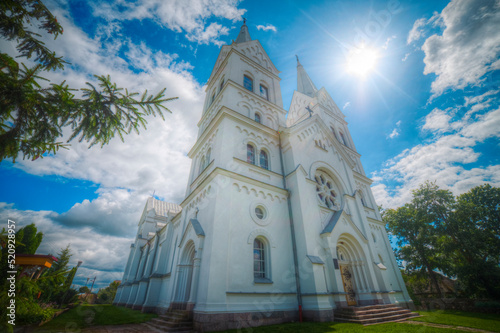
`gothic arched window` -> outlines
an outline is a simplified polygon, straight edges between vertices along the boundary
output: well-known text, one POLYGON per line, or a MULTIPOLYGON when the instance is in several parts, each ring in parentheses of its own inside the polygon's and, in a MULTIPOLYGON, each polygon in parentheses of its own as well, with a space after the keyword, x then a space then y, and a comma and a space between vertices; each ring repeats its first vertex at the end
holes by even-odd
POLYGON ((254 279, 264 279, 268 278, 268 274, 266 258, 267 253, 265 244, 260 238, 255 238, 254 243, 253 250, 254 274, 254 279))
POLYGON ((210 161, 211 155, 211 149, 209 148, 206 155, 206 160, 205 162, 207 167, 209 163, 210 165, 211 159, 210 161))
POLYGON ((260 96, 267 100, 269 100, 268 93, 268 88, 264 86, 261 83, 260 88, 260 96))
POLYGON ((247 144, 247 162, 250 163, 255 164, 255 149, 251 144, 247 144))
POLYGON ((261 150, 260 153, 260 166, 263 168, 268 169, 268 154, 263 150, 261 150))
POLYGON ((257 123, 261 123, 261 117, 259 113, 255 113, 255 115, 254 119, 257 123))
POLYGON ((224 85, 224 78, 222 78, 220 83, 219 94, 222 90, 224 85))

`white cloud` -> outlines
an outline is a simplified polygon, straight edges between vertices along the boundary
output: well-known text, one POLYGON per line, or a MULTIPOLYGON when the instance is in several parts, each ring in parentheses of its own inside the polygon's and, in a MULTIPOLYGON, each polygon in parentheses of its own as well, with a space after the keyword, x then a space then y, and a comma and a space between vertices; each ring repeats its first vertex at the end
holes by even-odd
POLYGON ((392 35, 394 36, 388 37, 386 41, 382 47, 383 49, 387 49, 390 42, 392 40, 398 37, 396 35, 392 35))
POLYGON ((422 28, 426 26, 427 22, 426 18, 421 18, 416 21, 411 29, 407 38, 407 44, 411 44, 413 42, 419 40, 422 36, 423 38, 424 33, 422 28))
POLYGON ((271 30, 275 32, 277 32, 277 28, 274 26, 270 24, 269 24, 265 26, 263 25, 257 25, 257 29, 260 30, 267 31, 271 30))
POLYGON ((494 108, 486 111, 482 114, 471 115, 470 110, 487 96, 492 94, 484 94, 475 98, 467 98, 466 103, 469 111, 465 112, 460 120, 452 121, 452 114, 458 109, 465 106, 458 106, 453 109, 441 110, 436 108, 426 116, 422 131, 429 130, 434 132, 434 137, 428 142, 419 144, 409 149, 405 150, 397 156, 387 161, 383 169, 373 174, 375 183, 372 189, 377 202, 387 208, 398 207, 411 200, 411 191, 427 180, 436 181, 439 186, 450 190, 455 194, 463 193, 473 187, 487 182, 494 186, 500 186, 500 165, 490 165, 483 168, 466 166, 477 161, 482 154, 474 149, 478 144, 489 138, 500 137, 500 108, 494 108), (387 186, 388 182, 397 182, 397 186, 387 186))
POLYGON ((343 107, 343 111, 344 110, 352 105, 351 104, 350 102, 346 102, 343 107))
MULTIPOLYGON (((135 44, 125 37, 118 43, 106 35, 116 33, 116 27, 108 31, 104 29, 96 38, 91 38, 75 26, 64 7, 50 8, 64 27, 64 33, 55 42, 49 37, 43 39, 47 46, 73 65, 67 65, 65 71, 49 72, 43 75, 55 82, 65 81, 72 87, 84 87, 85 82, 93 79, 92 74, 109 74, 119 87, 125 87, 132 91, 156 93, 165 86, 167 98, 175 96, 180 98, 165 105, 173 112, 165 114, 165 122, 158 117, 148 117, 147 130, 142 129, 140 135, 133 133, 125 137, 125 143, 116 138, 101 149, 98 145, 88 150, 88 143, 72 140, 70 150, 61 150, 55 155, 32 161, 19 159, 13 166, 35 175, 58 175, 63 177, 91 181, 99 185, 96 199, 75 204, 70 210, 61 214, 49 211, 21 211, 4 204, 0 207, 0 216, 10 216, 27 224, 33 222, 46 234, 39 253, 56 253, 69 242, 75 253, 74 260, 84 260, 84 267, 79 269, 78 274, 99 274, 98 281, 104 285, 115 279, 120 279, 128 254, 128 248, 137 230, 137 224, 147 197, 155 190, 157 196, 167 201, 179 203, 183 199, 191 162, 187 154, 197 138, 197 123, 203 109, 204 89, 193 77, 191 64, 179 60, 177 55, 154 51, 144 44, 135 44), (125 55, 120 53, 122 44, 127 47, 125 55)), ((2 42, 2 49, 15 54, 12 44, 2 42)), ((70 136, 67 128, 64 132, 65 139, 70 136)))
MULTIPOLYGON (((428 38, 421 48, 425 53, 424 61, 425 65, 424 74, 434 74, 438 76, 432 84, 432 91, 435 96, 441 95, 446 88, 462 89, 470 85, 478 85, 485 74, 490 71, 500 69, 500 63, 498 59, 500 52, 500 35, 497 30, 500 25, 500 5, 498 1, 452 0, 443 10, 440 15, 444 29, 441 35, 435 34, 428 38)), ((416 37, 410 34, 412 40, 416 37)))
POLYGON ((103 3, 100 1, 91 2, 95 15, 103 17, 110 21, 136 20, 150 19, 162 25, 171 30, 178 32, 185 32, 188 40, 202 44, 206 44, 213 43, 220 46, 219 36, 227 35, 228 28, 213 22, 207 25, 209 19, 227 19, 233 22, 240 21, 246 10, 237 8, 241 0, 171 0, 167 1, 159 0, 141 0, 134 2, 129 2, 117 0, 111 3, 103 3))
POLYGON ((128 255, 131 240, 127 238, 104 235, 88 227, 80 228, 77 230, 65 227, 55 223, 51 217, 56 213, 49 211, 22 211, 15 209, 11 206, 0 202, 0 219, 5 222, 8 218, 15 221, 17 230, 34 222, 39 232, 40 231, 44 234, 42 242, 37 251, 38 254, 49 254, 56 255, 69 244, 73 255, 69 263, 70 266, 75 266, 79 260, 83 261, 82 267, 79 268, 74 280, 75 285, 83 285, 88 277, 92 277, 97 276, 95 288, 99 288, 107 286, 112 280, 121 280, 128 255))
POLYGON ((401 121, 399 121, 396 123, 396 127, 393 130, 388 136, 386 137, 392 139, 400 135, 400 129, 401 121))

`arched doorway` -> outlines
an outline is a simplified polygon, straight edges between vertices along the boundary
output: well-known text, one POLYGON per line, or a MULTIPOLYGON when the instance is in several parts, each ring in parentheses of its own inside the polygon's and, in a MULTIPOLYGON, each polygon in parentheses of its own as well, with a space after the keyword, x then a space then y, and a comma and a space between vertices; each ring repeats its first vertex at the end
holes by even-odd
POLYGON ((358 305, 359 293, 368 291, 368 285, 365 256, 358 242, 350 235, 345 234, 339 237, 336 250, 337 254, 344 292, 346 293, 347 306, 354 306, 358 305))
POLYGON ((195 253, 195 247, 192 241, 186 245, 182 254, 180 264, 177 265, 177 283, 176 285, 174 301, 172 305, 173 309, 179 309, 186 310, 191 291, 193 272, 194 261, 195 253))

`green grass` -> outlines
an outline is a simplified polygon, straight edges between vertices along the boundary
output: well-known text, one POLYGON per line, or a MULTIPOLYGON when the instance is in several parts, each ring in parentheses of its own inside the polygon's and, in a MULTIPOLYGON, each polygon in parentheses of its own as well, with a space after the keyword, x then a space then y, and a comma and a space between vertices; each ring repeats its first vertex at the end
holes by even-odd
POLYGON ((441 324, 456 326, 459 326, 475 328, 496 332, 500 332, 500 316, 492 314, 475 313, 459 311, 452 311, 439 310, 435 311, 416 311, 423 316, 411 320, 417 321, 441 324))
POLYGON ((111 305, 81 305, 67 311, 39 328, 36 332, 47 332, 63 330, 66 331, 74 331, 81 328, 85 328, 90 326, 130 324, 145 322, 157 316, 156 314, 149 314, 123 307, 118 307, 111 305))
MULTIPOLYGON (((427 326, 398 323, 377 324, 377 325, 364 326, 360 324, 348 323, 340 323, 330 322, 326 323, 310 322, 305 322, 303 323, 294 323, 257 327, 249 329, 242 329, 238 332, 248 333, 272 333, 276 332, 291 333, 327 333, 331 332, 354 333, 362 332, 363 333, 377 332, 392 333, 399 333, 403 332, 416 333, 456 333, 460 331, 452 329, 436 328, 427 326)), ((224 333, 234 333, 238 330, 229 330, 224 333)))

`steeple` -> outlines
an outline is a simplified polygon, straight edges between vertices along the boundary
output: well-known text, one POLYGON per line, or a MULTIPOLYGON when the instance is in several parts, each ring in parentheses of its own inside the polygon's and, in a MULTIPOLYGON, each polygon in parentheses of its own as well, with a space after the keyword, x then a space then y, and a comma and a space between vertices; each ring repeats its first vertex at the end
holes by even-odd
POLYGON ((252 40, 249 34, 248 28, 246 24, 246 20, 247 19, 243 18, 244 22, 242 26, 239 34, 236 40, 236 43, 240 43, 247 42, 252 40))
POLYGON ((299 61, 298 56, 296 56, 297 58, 297 91, 307 95, 311 97, 315 96, 314 95, 318 90, 315 86, 314 84, 299 61))

